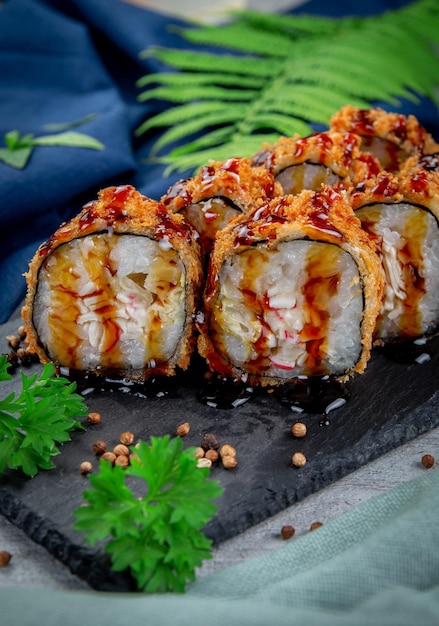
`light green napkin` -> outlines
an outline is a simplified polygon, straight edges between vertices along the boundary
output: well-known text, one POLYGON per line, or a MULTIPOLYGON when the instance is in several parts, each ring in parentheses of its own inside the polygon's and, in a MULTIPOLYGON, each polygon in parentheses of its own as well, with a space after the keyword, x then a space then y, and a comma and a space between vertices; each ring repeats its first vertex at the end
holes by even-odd
POLYGON ((199 579, 184 595, 168 594, 164 595, 120 594, 89 591, 84 592, 0 587, 0 623, 10 626, 77 626, 106 624, 200 626, 263 625, 288 626, 411 626, 439 624, 439 471, 431 470, 423 476, 370 500, 335 519, 308 535, 292 540, 273 552, 199 579))

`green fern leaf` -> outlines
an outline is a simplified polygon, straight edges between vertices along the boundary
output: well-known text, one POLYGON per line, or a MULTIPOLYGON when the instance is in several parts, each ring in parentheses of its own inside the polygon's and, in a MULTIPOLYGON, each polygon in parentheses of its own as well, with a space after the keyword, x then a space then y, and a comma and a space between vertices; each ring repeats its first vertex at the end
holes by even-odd
POLYGON ((229 89, 225 90, 219 87, 211 86, 190 86, 184 89, 169 87, 158 87, 142 93, 139 97, 140 102, 152 99, 164 99, 173 102, 189 102, 200 99, 215 99, 222 98, 223 100, 238 101, 251 101, 258 92, 254 90, 235 90, 229 89))
MULTIPOLYGON (((224 108, 224 103, 221 101, 215 101, 211 101, 197 102, 179 105, 166 110, 155 115, 146 120, 141 126, 136 129, 135 134, 140 135, 153 128, 171 126, 182 123, 187 120, 221 112, 224 108)), ((235 108, 240 105, 235 104, 235 108)))
POLYGON ((280 135, 309 134, 313 124, 326 125, 335 111, 347 103, 367 109, 375 101, 385 101, 397 107, 401 98, 417 103, 420 96, 427 96, 439 104, 439 56, 434 47, 439 45, 439 3, 435 0, 418 0, 402 8, 371 17, 335 19, 302 15, 279 15, 248 10, 235 12, 233 22, 220 26, 201 26, 175 30, 185 39, 195 44, 221 48, 219 53, 157 48, 148 49, 144 56, 150 56, 178 71, 149 75, 140 79, 137 84, 144 89, 138 100, 161 99, 176 105, 146 120, 137 130, 138 135, 154 128, 167 128, 152 147, 158 161, 168 166, 167 172, 198 168, 210 159, 220 160, 235 156, 249 156, 258 150, 263 141, 275 141, 280 135), (161 155, 163 148, 171 148, 168 154, 161 155))
MULTIPOLYGON (((144 58, 153 57, 167 65, 181 70, 210 72, 214 74, 217 72, 226 72, 239 75, 250 76, 258 76, 264 78, 271 78, 278 67, 282 66, 280 61, 269 58, 265 59, 260 57, 239 57, 225 54, 221 55, 202 52, 198 52, 183 50, 177 50, 152 47, 140 56, 144 58)), ((136 82, 141 86, 143 78, 136 82)))
POLYGON ((232 109, 223 109, 212 114, 201 117, 191 119, 183 122, 177 126, 173 126, 167 131, 163 133, 153 146, 152 151, 153 155, 157 153, 160 149, 183 138, 189 137, 201 130, 209 127, 232 122, 236 122, 239 120, 241 107, 237 106, 232 109))
POLYGON ((234 157, 242 157, 246 155, 255 153, 260 147, 263 141, 274 142, 280 137, 277 135, 255 135, 244 137, 235 137, 234 141, 209 148, 205 150, 184 154, 177 151, 159 159, 160 163, 169 164, 165 172, 166 176, 175 171, 180 172, 184 172, 188 170, 196 170, 202 165, 212 160, 221 161, 234 157))
POLYGON ((287 57, 291 54, 294 54, 294 43, 285 35, 266 32, 239 21, 225 26, 216 27, 210 26, 198 29, 175 29, 175 31, 189 41, 197 44, 223 47, 271 57, 287 57))
POLYGON ((185 88, 189 86, 199 86, 213 84, 240 87, 247 87, 262 88, 264 79, 257 77, 239 76, 235 74, 218 72, 214 74, 212 72, 206 73, 202 72, 192 73, 186 72, 184 73, 173 73, 153 74, 147 75, 137 82, 137 86, 141 87, 151 84, 158 83, 175 86, 181 88, 185 88))
POLYGON ((236 13, 237 17, 244 22, 262 30, 278 32, 284 33, 297 39, 301 36, 327 36, 334 32, 338 27, 338 21, 329 19, 324 17, 301 15, 287 15, 263 12, 252 10, 242 10, 236 13))

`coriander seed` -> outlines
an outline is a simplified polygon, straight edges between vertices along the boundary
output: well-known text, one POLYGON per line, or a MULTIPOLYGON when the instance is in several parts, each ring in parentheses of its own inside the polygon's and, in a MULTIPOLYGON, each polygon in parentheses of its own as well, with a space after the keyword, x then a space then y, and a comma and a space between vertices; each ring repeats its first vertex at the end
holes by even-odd
POLYGON ((90 412, 88 415, 88 422, 91 424, 96 424, 100 423, 101 419, 101 414, 97 412, 90 412))
POLYGON ((12 556, 9 552, 2 550, 0 552, 0 567, 6 567, 9 563, 12 557, 12 556))
POLYGON ((206 451, 209 449, 213 449, 218 450, 220 446, 220 442, 216 435, 215 435, 211 433, 205 433, 202 438, 201 445, 202 448, 206 451))
POLYGON ((293 526, 289 525, 283 525, 281 529, 281 537, 286 540, 291 538, 295 535, 295 530, 293 526))
POLYGON ((124 444, 117 444, 113 449, 113 453, 117 456, 123 455, 128 457, 130 452, 128 447, 124 444))
POLYGON ((429 454, 424 454, 421 460, 422 465, 427 469, 431 469, 435 464, 435 457, 429 454))
POLYGON ((205 457, 213 462, 217 461, 219 457, 219 455, 218 451, 213 449, 206 450, 205 457))
POLYGON ((93 450, 96 455, 103 455, 107 450, 107 445, 105 441, 101 440, 97 440, 93 445, 93 450))
POLYGON ((85 461, 80 464, 80 470, 82 474, 87 474, 92 472, 92 463, 88 461, 85 461))
POLYGON ((113 465, 116 459, 116 455, 113 452, 107 451, 102 454, 102 460, 109 460, 113 465))
POLYGON ((212 466, 212 462, 211 460, 204 457, 205 458, 199 458, 197 464, 197 468, 209 468, 212 466))
POLYGON ((134 438, 135 438, 133 433, 129 431, 124 431, 126 432, 121 433, 119 437, 119 441, 123 444, 127 446, 132 445, 134 442, 134 438))
POLYGON ((238 463, 238 462, 235 456, 231 456, 227 455, 221 458, 223 466, 226 469, 232 469, 236 467, 238 463))
POLYGON ((115 461, 114 460, 114 465, 119 466, 125 469, 130 464, 129 457, 129 456, 122 454, 118 455, 117 454, 115 461))
POLYGON ((304 454, 300 452, 297 452, 293 454, 292 459, 292 464, 296 467, 303 467, 306 463, 306 458, 304 454))
POLYGON ((179 425, 176 430, 176 435, 182 437, 186 436, 189 434, 190 430, 190 426, 189 422, 186 422, 179 425))
POLYGON ((300 422, 297 422, 292 426, 291 431, 293 436, 297 438, 300 438, 305 436, 307 431, 306 425, 305 424, 300 422))
POLYGON ((313 522, 310 526, 310 531, 313 531, 319 528, 324 525, 320 522, 316 521, 317 522, 313 522))
POLYGON ((7 338, 6 339, 13 350, 17 350, 18 349, 20 344, 20 338, 13 335, 9 335, 5 337, 7 338))
POLYGON ((236 456, 236 450, 232 445, 228 444, 224 444, 220 449, 220 456, 223 457, 227 456, 234 457, 236 456))
POLYGON ((197 447, 194 453, 195 457, 199 459, 204 457, 205 456, 205 452, 203 448, 201 447, 197 447))

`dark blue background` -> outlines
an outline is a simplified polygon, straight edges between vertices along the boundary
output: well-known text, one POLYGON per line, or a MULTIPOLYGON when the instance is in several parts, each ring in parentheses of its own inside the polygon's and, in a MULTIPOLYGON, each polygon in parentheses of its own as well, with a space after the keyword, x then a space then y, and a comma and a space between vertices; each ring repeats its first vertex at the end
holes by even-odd
MULTIPOLYGON (((26 168, 18 171, 0 162, 0 324, 6 320, 23 298, 25 286, 22 276, 38 245, 64 221, 77 213, 85 202, 95 197, 102 186, 130 182, 146 195, 158 199, 179 175, 164 179, 162 166, 145 164, 152 140, 150 135, 134 141, 133 132, 140 122, 163 107, 161 102, 140 103, 136 100, 139 91, 134 84, 143 74, 161 69, 153 59, 141 60, 138 53, 154 44, 180 48, 191 46, 167 28, 179 21, 115 0, 10 0, 0 8, 0 145, 4 134, 16 128, 20 133, 49 134, 44 125, 59 122, 71 122, 93 113, 98 115, 77 130, 94 136, 106 146, 104 152, 84 149, 40 147, 34 151, 26 168)), ((311 0, 296 11, 331 16, 378 14, 408 3, 395 1, 359 2, 311 0)), ((439 120, 436 107, 425 99, 419 107, 404 102, 400 112, 414 113, 435 137, 439 137, 439 120)))

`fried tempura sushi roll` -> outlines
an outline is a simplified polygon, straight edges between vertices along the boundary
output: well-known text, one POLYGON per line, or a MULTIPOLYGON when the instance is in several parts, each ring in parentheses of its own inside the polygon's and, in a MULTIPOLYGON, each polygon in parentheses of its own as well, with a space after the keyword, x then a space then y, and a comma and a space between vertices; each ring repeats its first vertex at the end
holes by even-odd
POLYGON ((405 116, 394 112, 387 112, 380 108, 362 109, 347 105, 331 116, 330 129, 341 132, 350 132, 358 134, 362 138, 361 149, 372 154, 377 158, 384 169, 394 173, 398 171, 406 159, 417 152, 424 154, 431 154, 439 151, 439 146, 433 138, 419 122, 414 115, 405 116))
POLYGON ((209 165, 203 166, 194 177, 179 181, 170 187, 166 195, 162 197, 162 201, 169 211, 182 214, 188 222, 194 226, 199 235, 199 242, 204 254, 209 254, 216 233, 225 226, 229 219, 241 213, 247 213, 265 202, 282 193, 282 189, 276 185, 273 176, 262 167, 252 167, 249 159, 243 158, 232 158, 222 162, 212 161, 209 165))
POLYGON ((100 192, 97 200, 86 205, 77 217, 61 226, 37 251, 26 275, 28 291, 22 314, 31 351, 37 354, 42 362, 52 361, 59 366, 74 370, 104 375, 118 375, 131 380, 145 380, 154 374, 174 375, 176 368, 187 368, 194 345, 193 316, 202 276, 199 246, 194 239, 193 229, 179 216, 169 215, 163 205, 143 196, 131 186, 108 187, 100 192))
POLYGON ((245 380, 251 384, 278 385, 302 377, 331 375, 343 381, 355 373, 363 372, 369 357, 376 317, 380 308, 383 280, 381 264, 372 244, 340 191, 325 186, 321 192, 304 191, 297 196, 288 195, 272 201, 248 216, 233 219, 217 237, 212 253, 203 302, 204 307, 196 319, 200 334, 198 341, 199 352, 207 361, 211 370, 225 377, 245 380))
POLYGON ((361 138, 353 133, 341 133, 328 131, 314 134, 303 138, 299 137, 282 137, 275 144, 264 144, 259 152, 253 158, 252 162, 256 165, 264 165, 281 185, 284 194, 297 194, 304 189, 319 191, 323 184, 342 187, 348 186, 376 175, 381 169, 377 160, 371 155, 360 151, 361 138))
POLYGON ((411 156, 398 176, 385 173, 361 186, 352 193, 352 206, 360 220, 364 229, 375 242, 379 250, 386 278, 382 307, 377 321, 374 341, 378 343, 429 336, 437 332, 439 325, 439 171, 434 155, 421 158, 411 156), (434 169, 424 169, 423 162, 436 163, 434 169))

